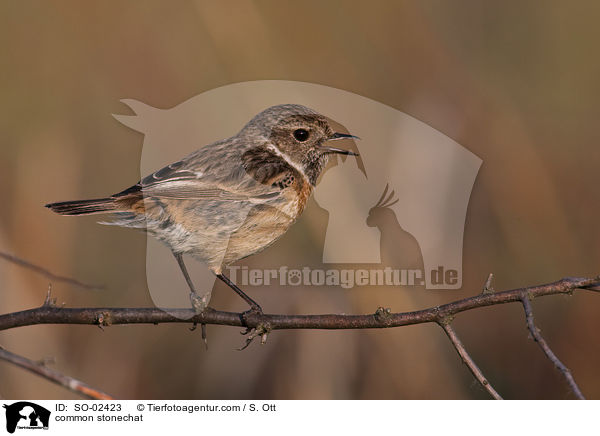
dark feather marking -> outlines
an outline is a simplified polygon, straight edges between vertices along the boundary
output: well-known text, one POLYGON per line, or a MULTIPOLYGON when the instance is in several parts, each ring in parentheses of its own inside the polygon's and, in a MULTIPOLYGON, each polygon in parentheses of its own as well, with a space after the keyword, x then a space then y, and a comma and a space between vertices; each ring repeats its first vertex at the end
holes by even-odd
POLYGON ((257 181, 262 184, 276 186, 282 189, 291 185, 296 178, 300 179, 298 171, 287 163, 283 158, 277 155, 264 146, 258 146, 246 151, 242 156, 242 160, 243 166, 247 173, 257 181), (284 181, 283 185, 279 184, 284 181))
POLYGON ((155 185, 170 180, 177 180, 196 179, 197 175, 194 171, 182 170, 180 168, 184 165, 184 161, 179 161, 166 166, 147 176, 142 179, 136 184, 114 195, 113 197, 122 197, 140 193, 144 187, 155 185))

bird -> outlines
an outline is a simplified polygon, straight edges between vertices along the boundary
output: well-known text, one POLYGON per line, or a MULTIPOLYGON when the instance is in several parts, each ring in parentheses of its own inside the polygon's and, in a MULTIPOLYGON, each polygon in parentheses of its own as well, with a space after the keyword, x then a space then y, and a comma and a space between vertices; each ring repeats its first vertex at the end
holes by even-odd
POLYGON ((204 263, 222 281, 237 293, 250 307, 249 312, 263 313, 261 306, 226 276, 222 271, 226 266, 263 250, 280 238, 302 213, 330 156, 334 154, 358 156, 356 152, 331 146, 330 141, 359 138, 353 135, 334 131, 328 118, 314 110, 299 104, 282 104, 267 108, 253 117, 236 135, 207 145, 143 178, 133 186, 105 198, 57 202, 44 205, 51 210, 62 215, 112 214, 112 219, 101 223, 146 231, 170 248, 189 287, 191 305, 197 314, 203 313, 209 304, 210 294, 199 295, 186 268, 183 255, 189 255, 204 263))

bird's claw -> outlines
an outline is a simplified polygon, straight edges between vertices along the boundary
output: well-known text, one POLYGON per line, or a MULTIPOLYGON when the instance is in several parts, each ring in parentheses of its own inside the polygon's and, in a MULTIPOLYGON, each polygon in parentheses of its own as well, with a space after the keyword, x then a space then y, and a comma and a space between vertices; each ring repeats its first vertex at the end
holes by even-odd
POLYGON ((241 331, 239 334, 246 335, 250 333, 256 329, 247 326, 248 320, 250 318, 253 316, 263 316, 264 314, 260 306, 253 306, 249 309, 241 313, 241 318, 243 325, 244 323, 245 330, 241 331))
MULTIPOLYGON (((202 339, 205 345, 206 350, 208 350, 207 335, 206 324, 202 323, 201 326, 201 331, 202 339)), ((197 328, 198 323, 196 322, 194 322, 192 326, 192 327, 189 328, 190 331, 195 331, 197 328)))
POLYGON ((255 328, 251 329, 248 326, 242 334, 249 334, 244 345, 237 350, 241 351, 247 348, 254 339, 259 336, 261 337, 261 345, 264 345, 266 343, 268 335, 271 330, 270 324, 266 323, 259 323, 255 328))

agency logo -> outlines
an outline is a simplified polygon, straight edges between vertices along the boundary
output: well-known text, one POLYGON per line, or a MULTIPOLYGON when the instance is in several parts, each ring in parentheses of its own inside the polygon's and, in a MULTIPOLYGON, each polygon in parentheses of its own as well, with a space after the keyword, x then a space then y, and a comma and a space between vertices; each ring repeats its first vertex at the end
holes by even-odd
POLYGON ((5 409, 6 423, 6 429, 10 434, 14 433, 16 429, 23 429, 27 430, 36 429, 48 429, 51 412, 45 408, 32 402, 22 401, 7 405, 2 405, 5 409))
MULTIPOLYGON (((384 285, 422 286, 426 289, 459 289, 462 285, 462 254, 465 219, 470 196, 482 160, 452 139, 411 116, 381 103, 346 91, 316 84, 288 81, 254 81, 229 85, 200 94, 170 109, 158 109, 136 100, 122 100, 135 114, 114 116, 119 122, 144 134, 141 168, 142 175, 149 174, 207 144, 235 135, 253 116, 270 106, 290 103, 304 105, 326 116, 361 139, 344 145, 360 156, 332 156, 314 191, 314 200, 329 213, 322 255, 322 268, 283 266, 276 270, 245 270, 233 265, 223 271, 240 285, 262 285, 274 282, 285 285, 340 285, 345 288, 384 285)), ((188 306, 186 291, 176 296, 171 285, 182 280, 171 252, 150 236, 147 240, 147 274, 150 293, 156 305, 161 308, 188 306), (172 274, 165 272, 166 266, 172 267, 172 274)), ((196 262, 192 276, 197 289, 210 292, 216 276, 196 262)), ((235 210, 241 226, 248 211, 235 210)))

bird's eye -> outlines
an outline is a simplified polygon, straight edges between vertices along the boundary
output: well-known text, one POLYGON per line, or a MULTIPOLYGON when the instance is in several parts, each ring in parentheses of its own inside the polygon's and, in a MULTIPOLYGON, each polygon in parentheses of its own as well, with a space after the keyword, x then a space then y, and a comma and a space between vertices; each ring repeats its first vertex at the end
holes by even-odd
POLYGON ((305 129, 296 129, 293 133, 294 138, 298 141, 301 142, 305 142, 309 137, 309 131, 305 129))

